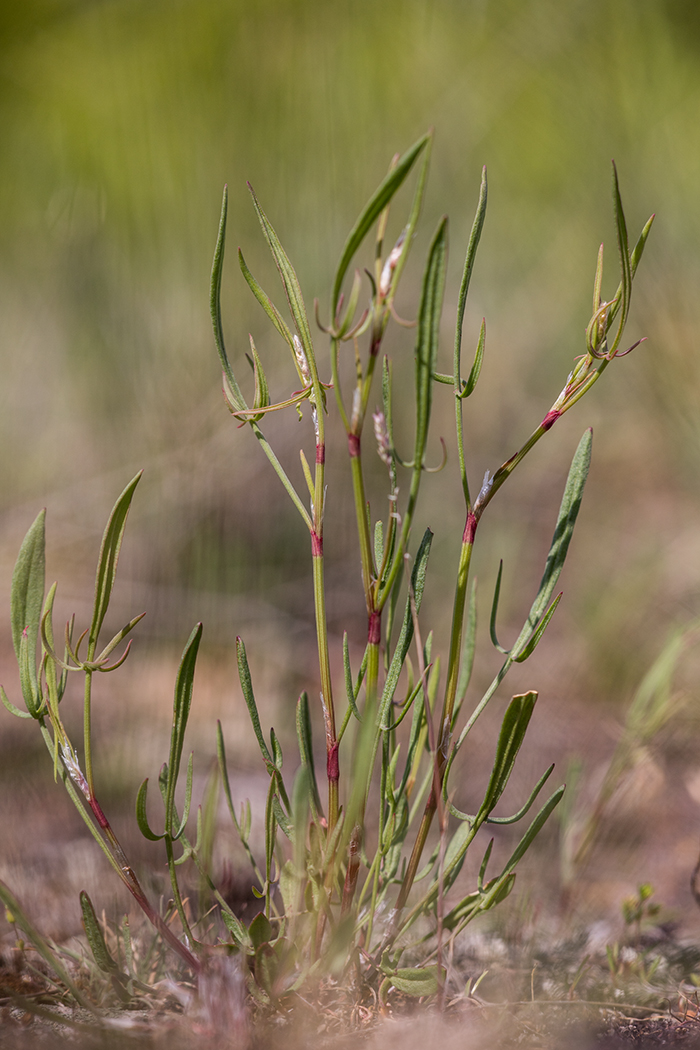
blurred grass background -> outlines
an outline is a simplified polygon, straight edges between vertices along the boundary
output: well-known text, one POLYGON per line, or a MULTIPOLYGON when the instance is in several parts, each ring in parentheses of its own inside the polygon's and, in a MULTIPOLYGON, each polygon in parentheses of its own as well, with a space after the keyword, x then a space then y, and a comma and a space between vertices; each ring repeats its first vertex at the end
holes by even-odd
MULTIPOLYGON (((582 745, 581 725, 598 725, 589 746, 612 750, 615 720, 672 627, 700 612, 700 358, 700 200, 700 9, 694 0, 258 0, 25 0, 0 7, 0 304, 0 578, 5 596, 20 539, 41 505, 48 505, 49 576, 60 575, 61 610, 88 615, 96 551, 109 508, 133 472, 146 468, 127 531, 115 617, 147 608, 121 707, 98 716, 111 731, 119 721, 130 758, 150 743, 157 695, 163 736, 176 656, 196 619, 206 621, 202 747, 213 751, 213 719, 235 704, 232 639, 241 632, 250 646, 261 706, 291 726, 292 698, 315 680, 307 540, 248 432, 237 430, 223 404, 208 314, 208 281, 223 184, 230 186, 229 255, 223 284, 229 354, 240 363, 251 330, 265 361, 280 350, 237 270, 236 244, 270 293, 281 299, 244 183, 250 180, 297 268, 309 308, 317 295, 325 318, 332 274, 347 231, 392 157, 433 125, 436 137, 423 227, 396 307, 413 317, 424 253, 440 213, 450 213, 452 253, 445 312, 444 367, 449 368, 452 326, 461 266, 483 163, 490 172, 489 208, 467 314, 466 357, 486 314, 488 356, 466 427, 473 447, 472 486, 516 449, 550 407, 583 343, 598 244, 606 242, 608 298, 617 285, 609 160, 617 162, 631 239, 653 210, 658 215, 633 293, 628 342, 647 336, 543 442, 489 510, 477 557, 485 613, 499 556, 506 559, 501 611, 504 638, 520 625, 540 576, 568 464, 584 426, 595 426, 593 470, 563 583, 566 597, 524 685, 539 684, 561 754, 582 745), (578 703, 579 730, 566 720, 578 703)), ((453 458, 444 474, 426 479, 426 522, 437 532, 425 617, 444 627, 452 599, 449 581, 463 524, 453 458)), ((363 611, 346 489, 334 491, 326 544, 332 629, 363 637, 363 611)), ((667 745, 688 777, 696 767, 689 736, 700 720, 690 713, 667 745)), ((293 415, 268 427, 295 458, 300 431, 293 415)), ((438 394, 434 434, 453 435, 449 397, 438 394)), ((17 747, 28 731, 1 711, 4 739, 17 747)), ((413 335, 399 332, 390 345, 410 362, 413 335)), ((288 390, 289 369, 272 392, 288 390)))

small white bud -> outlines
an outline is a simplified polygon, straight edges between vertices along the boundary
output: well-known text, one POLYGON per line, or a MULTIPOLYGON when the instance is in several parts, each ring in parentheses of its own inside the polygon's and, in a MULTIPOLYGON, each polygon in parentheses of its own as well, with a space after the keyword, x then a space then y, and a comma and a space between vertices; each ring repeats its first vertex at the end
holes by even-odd
POLYGON ((491 488, 493 480, 490 476, 489 471, 486 470, 482 486, 476 501, 478 503, 487 496, 491 488))
POLYGON ((381 274, 379 286, 379 295, 381 299, 385 298, 388 293, 394 271, 402 253, 406 234, 405 228, 400 235, 394 247, 387 258, 381 274))
POLYGON ((391 466, 391 447, 385 417, 383 411, 378 411, 373 414, 374 433, 377 444, 378 455, 387 466, 391 466))
POLYGON ((354 433, 359 422, 361 410, 361 400, 362 398, 361 389, 358 385, 353 392, 353 402, 351 418, 351 428, 354 433))
POLYGON ((90 791, 86 779, 81 770, 75 754, 67 741, 61 744, 61 754, 63 763, 71 778, 86 799, 90 800, 90 791))
POLYGON ((311 382, 311 375, 306 355, 298 335, 294 334, 293 339, 295 354, 302 377, 303 381, 307 384, 311 382))

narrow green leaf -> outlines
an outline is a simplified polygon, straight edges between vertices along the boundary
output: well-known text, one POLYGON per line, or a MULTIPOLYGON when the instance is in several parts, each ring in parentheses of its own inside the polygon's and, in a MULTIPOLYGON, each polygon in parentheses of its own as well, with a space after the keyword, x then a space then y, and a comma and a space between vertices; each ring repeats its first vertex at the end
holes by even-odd
POLYGON ((0 699, 7 710, 12 714, 18 717, 28 719, 33 717, 29 711, 23 711, 18 708, 9 700, 3 687, 0 684, 0 699))
POLYGON ((270 404, 270 399, 269 388, 263 367, 251 334, 249 338, 253 358, 254 372, 254 381, 255 387, 253 408, 267 408, 270 404))
POLYGON ((277 771, 281 773, 283 762, 283 754, 281 746, 275 732, 274 728, 271 728, 270 733, 272 755, 274 764, 277 771))
POLYGON ((477 594, 477 582, 475 577, 472 583, 470 593, 458 682, 457 686, 453 722, 454 726, 471 680, 475 655, 476 644, 477 610, 476 598, 477 594))
POLYGON ((241 410, 247 407, 244 399, 233 373, 225 347, 222 324, 220 296, 225 245, 228 202, 228 191, 225 185, 223 195, 222 206, 217 241, 212 266, 210 290, 210 308, 215 340, 226 385, 228 386, 233 407, 241 410))
POLYGON ((143 836, 150 841, 158 841, 164 838, 164 834, 158 835, 151 830, 148 821, 146 809, 148 777, 140 786, 137 796, 136 805, 136 817, 138 826, 143 836))
POLYGON ((193 778, 193 752, 191 752, 188 761, 186 775, 186 779, 185 798, 182 818, 176 832, 172 835, 173 841, 177 841, 182 836, 189 818, 192 794, 193 778))
POLYGON ((504 875, 512 872, 525 854, 537 835, 556 806, 560 801, 565 790, 565 785, 561 785, 547 801, 533 821, 511 856, 504 870, 504 875))
POLYGON ((470 374, 465 384, 464 389, 457 395, 462 399, 469 397, 473 392, 477 384, 482 366, 485 346, 486 323, 484 318, 482 322, 474 360, 470 374))
POLYGON ((128 513, 135 489, 143 472, 139 472, 126 487, 115 504, 103 536, 97 567, 93 615, 88 638, 88 659, 93 657, 99 634, 106 614, 115 580, 119 555, 128 513))
POLYGON ((295 271, 275 232, 266 215, 260 206, 252 187, 248 184, 258 218, 279 272, 294 322, 310 365, 314 368, 313 359, 313 347, 310 330, 301 288, 295 271))
POLYGON ((621 301, 619 325, 614 341, 609 353, 613 355, 619 344, 628 318, 632 286, 632 281, 626 223, 619 188, 619 184, 616 167, 613 160, 612 169, 612 185, 617 237, 621 271, 621 301))
POLYGON ((257 281, 247 266, 242 252, 239 247, 238 253, 240 269, 251 290, 278 332, 287 343, 290 349, 294 352, 293 337, 288 327, 277 309, 257 281))
POLYGON ((26 675, 21 683, 23 695, 30 715, 37 711, 40 701, 37 679, 36 655, 45 585, 45 510, 42 510, 28 530, 21 546, 13 572, 11 591, 11 625, 14 650, 19 663, 23 634, 26 639, 26 675))
POLYGON ((250 943, 246 929, 237 917, 231 912, 222 907, 221 914, 223 921, 238 947, 244 951, 249 950, 250 943))
POLYGON ((335 323, 338 304, 343 281, 352 259, 377 218, 392 198, 405 179, 422 150, 427 146, 430 136, 426 135, 420 139, 404 154, 390 171, 365 206, 349 234, 343 249, 336 273, 333 287, 331 317, 331 323, 335 323))
POLYGON ((410 253, 423 203, 427 186, 428 172, 432 150, 433 137, 432 132, 428 132, 428 141, 422 157, 416 187, 408 220, 402 234, 403 238, 403 246, 395 266, 390 288, 386 302, 392 304, 410 253))
POLYGON ((313 750, 312 729, 307 693, 303 691, 297 702, 296 715, 296 725, 299 750, 302 766, 306 769, 310 803, 314 820, 318 822, 322 813, 322 807, 316 777, 313 750))
POLYGON ((505 900, 512 890, 515 882, 515 874, 511 873, 504 876, 498 876, 489 881, 483 888, 468 895, 443 918, 443 928, 452 931, 457 931, 462 929, 477 915, 486 911, 505 900))
POLYGON ((399 991, 411 997, 420 997, 434 995, 438 990, 438 971, 436 965, 419 968, 400 968, 387 974, 392 985, 399 991))
POLYGON ((588 429, 581 438, 570 468, 558 516, 552 541, 538 592, 519 637, 510 652, 515 661, 529 643, 550 603, 566 558, 581 504, 583 492, 590 465, 592 442, 592 430, 588 429))
POLYGON ((308 822, 310 784, 309 785, 307 768, 303 764, 297 772, 293 783, 291 805, 291 819, 290 826, 295 869, 299 878, 305 877, 306 871, 305 859, 306 853, 306 837, 308 822))
POLYGON ((541 789, 549 778, 555 767, 553 763, 539 779, 525 804, 513 815, 509 817, 487 817, 487 823, 492 824, 501 824, 503 825, 517 823, 529 810, 536 799, 541 789))
POLYGON ((639 238, 630 256, 630 268, 631 276, 634 277, 645 248, 647 239, 656 215, 652 215, 643 228, 639 238))
POLYGON ((516 759, 530 721, 538 693, 531 691, 513 697, 506 711, 501 728, 493 767, 484 798, 475 821, 476 828, 488 817, 503 793, 510 777, 516 759))
POLYGON ((173 719, 168 766, 168 774, 165 807, 166 811, 166 832, 174 836, 174 813, 175 791, 179 773, 185 733, 191 705, 195 668, 198 650, 202 634, 202 624, 198 623, 193 630, 183 651, 176 680, 173 710, 173 719))
POLYGON ((516 662, 523 662, 531 656, 541 639, 564 593, 560 592, 553 601, 543 617, 528 643, 518 654, 515 658, 516 662))
POLYGON ((374 533, 374 546, 375 564, 378 571, 383 564, 384 550, 383 526, 382 522, 378 520, 375 524, 374 533))
POLYGON ((91 901, 86 891, 82 890, 79 895, 82 917, 82 923, 92 955, 99 969, 108 974, 116 974, 120 971, 116 962, 109 951, 91 901))
POLYGON ((483 885, 494 842, 494 838, 491 838, 483 857, 478 877, 478 885, 480 892, 483 891, 484 886, 483 885))
POLYGON ((248 710, 251 723, 268 773, 272 774, 276 767, 266 743, 263 735, 252 686, 252 682, 244 643, 241 638, 237 636, 236 643, 239 678, 243 694, 248 710))
MULTIPOLYGON (((454 359, 454 380, 457 385, 461 374, 461 347, 464 316, 469 286, 472 274, 476 254, 484 224, 487 204, 488 188, 486 167, 483 167, 479 198, 466 253, 459 295, 455 338, 454 359)), ((478 379, 483 353, 483 345, 484 325, 480 338, 476 356, 467 385, 467 392, 462 396, 468 396, 472 393, 478 379)))
POLYGON ((440 323, 444 291, 447 257, 447 220, 445 216, 440 223, 432 241, 424 276, 418 320, 415 355, 416 417, 416 432, 414 462, 414 470, 420 470, 423 464, 432 404, 433 382, 432 377, 436 370, 440 323))
MULTIPOLYGON (((403 621, 399 637, 386 678, 377 717, 377 725, 386 730, 388 715, 404 662, 412 641, 414 629, 410 595, 406 602, 403 621)), ((414 596, 416 612, 419 612, 422 600, 427 569, 427 565, 433 534, 430 529, 426 529, 417 553, 411 576, 411 585, 414 596)))
POLYGON ((361 716, 356 704, 357 694, 359 691, 360 679, 358 679, 358 686, 356 690, 353 684, 349 653, 349 649, 347 632, 344 632, 343 641, 343 662, 346 693, 348 704, 358 721, 362 721, 361 716))
POLYGON ((492 643, 496 649, 506 656, 509 652, 499 644, 496 632, 496 623, 503 569, 503 561, 500 560, 499 566, 492 604, 490 619, 490 635, 492 643))

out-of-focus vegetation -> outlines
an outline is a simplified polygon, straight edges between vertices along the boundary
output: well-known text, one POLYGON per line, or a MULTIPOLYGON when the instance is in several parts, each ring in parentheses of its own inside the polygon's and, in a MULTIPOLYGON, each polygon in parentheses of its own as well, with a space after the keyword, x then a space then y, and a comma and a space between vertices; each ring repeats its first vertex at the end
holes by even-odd
MULTIPOLYGON (((482 163, 489 167, 490 206, 464 329, 475 343, 482 314, 488 323, 481 400, 467 424, 477 463, 492 470, 521 443, 557 394, 574 354, 583 352, 597 248, 604 238, 613 275, 615 243, 609 195, 610 157, 617 161, 630 229, 637 230, 653 209, 659 214, 633 296, 629 336, 649 336, 607 385, 559 425, 557 438, 538 451, 542 478, 559 478, 585 425, 595 425, 593 469, 565 587, 568 594, 542 650, 574 690, 596 699, 625 700, 660 646, 668 625, 692 617, 700 594, 700 532, 698 528, 700 259, 700 12, 689 0, 259 0, 25 0, 0 11, 0 303, 1 573, 6 585, 18 543, 39 506, 47 502, 55 557, 77 568, 88 542, 96 545, 112 496, 140 466, 147 468, 122 565, 133 583, 127 602, 150 610, 147 622, 181 644, 193 620, 205 618, 205 641, 227 642, 255 616, 262 622, 272 601, 293 617, 305 606, 294 587, 297 559, 306 559, 306 539, 290 518, 265 515, 272 479, 254 448, 234 472, 229 450, 238 435, 223 405, 208 316, 208 279, 223 183, 230 184, 229 236, 264 282, 271 276, 243 180, 250 179, 294 260, 307 298, 324 300, 343 236, 392 155, 434 125, 436 136, 425 230, 430 230, 442 206, 451 212, 453 256, 446 305, 454 304, 482 163), (285 564, 291 584, 268 594, 271 561, 285 564), (493 393, 511 385, 494 410, 493 393)), ((513 516, 532 529, 532 582, 536 582, 559 497, 558 481, 533 489, 530 478, 493 507, 492 545, 477 552, 486 595, 500 554, 507 556, 501 615, 521 618, 522 595, 507 588, 513 516)), ((232 266, 224 290, 230 352, 243 354, 250 329, 263 352, 268 327, 232 266)), ((336 543, 328 529, 330 610, 354 601, 363 624, 356 555, 339 524, 336 543)), ((290 652, 289 696, 301 682, 304 660, 290 652)), ((442 546, 438 527, 433 556, 451 571, 457 553, 442 546)), ((441 515, 452 514, 439 476, 429 479, 441 515)), ((428 235, 415 252, 415 286, 428 235)), ((436 587, 425 599, 438 607, 445 599, 436 587)))

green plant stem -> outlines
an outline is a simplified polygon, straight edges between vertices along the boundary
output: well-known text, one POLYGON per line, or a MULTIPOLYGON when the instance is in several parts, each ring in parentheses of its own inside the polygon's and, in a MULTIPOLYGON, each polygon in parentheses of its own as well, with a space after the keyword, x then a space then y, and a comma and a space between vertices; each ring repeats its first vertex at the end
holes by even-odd
POLYGON ((175 866, 175 862, 172 837, 167 832, 164 838, 170 879, 173 892, 173 897, 180 921, 189 944, 194 944, 195 940, 184 910, 184 905, 180 891, 175 866))
POLYGON ((459 674, 464 620, 470 564, 477 524, 476 516, 470 508, 467 514, 461 549, 454 601, 446 687, 442 713, 438 729, 435 782, 428 798, 394 909, 394 922, 400 917, 413 884, 442 789, 459 674))
MULTIPOLYGON (((77 810, 114 870, 136 901, 148 919, 164 940, 180 957, 193 972, 199 973, 201 969, 199 961, 175 935, 163 921, 160 915, 152 908, 131 866, 98 801, 91 794, 87 801, 93 816, 99 826, 99 830, 86 811, 83 800, 66 770, 61 769, 61 778, 67 791, 77 810)), ((54 743, 48 730, 42 720, 41 732, 50 755, 54 754, 54 743)))
POLYGON ((329 653, 324 571, 323 536, 323 522, 325 505, 325 436, 323 395, 314 358, 310 355, 309 359, 314 390, 311 401, 313 409, 316 439, 316 449, 311 534, 314 602, 322 699, 326 736, 328 792, 328 829, 331 834, 337 823, 339 811, 339 777, 338 748, 329 653))
MULTIPOLYGON (((94 797, 94 787, 91 742, 91 700, 92 670, 85 669, 83 722, 85 774, 90 795, 94 797)), ((92 660, 95 652, 88 650, 88 661, 92 660)), ((90 647, 94 651, 94 644, 90 647)))
POLYGON ((349 433, 348 438, 352 482, 360 552, 362 578, 368 619, 374 611, 373 592, 373 557, 363 476, 361 452, 361 439, 359 434, 349 433))

